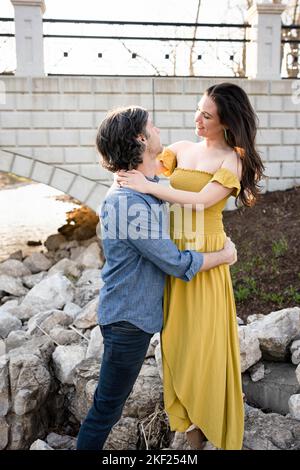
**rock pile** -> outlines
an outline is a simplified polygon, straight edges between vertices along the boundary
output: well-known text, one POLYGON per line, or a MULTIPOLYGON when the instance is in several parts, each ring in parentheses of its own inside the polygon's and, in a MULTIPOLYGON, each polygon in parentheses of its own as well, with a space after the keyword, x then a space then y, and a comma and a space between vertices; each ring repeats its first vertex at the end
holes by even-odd
MULTIPOLYGON (((16 253, 0 264, 0 449, 29 449, 33 450, 74 449, 76 445, 76 437, 80 424, 90 406, 98 379, 103 349, 102 337, 97 322, 97 307, 99 291, 102 285, 100 274, 104 261, 98 238, 68 240, 60 234, 49 237, 45 244, 47 251, 33 254, 23 259, 22 254, 16 253)), ((248 318, 248 325, 239 325, 240 345, 244 391, 247 398, 244 449, 300 449, 300 308, 295 307, 271 313, 267 316, 253 315, 248 318)), ((189 449, 184 433, 171 433, 163 407, 161 354, 159 333, 152 338, 142 370, 125 407, 122 418, 112 431, 106 444, 105 449, 167 448, 174 449, 189 449)), ((213 447, 207 443, 207 450, 213 447)))

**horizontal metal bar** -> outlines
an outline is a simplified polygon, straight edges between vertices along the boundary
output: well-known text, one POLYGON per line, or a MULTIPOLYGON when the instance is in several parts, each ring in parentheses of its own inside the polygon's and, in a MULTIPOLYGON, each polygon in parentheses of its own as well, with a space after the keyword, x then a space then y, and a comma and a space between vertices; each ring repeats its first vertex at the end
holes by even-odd
MULTIPOLYGON (((187 23, 165 22, 148 22, 126 21, 119 21, 111 20, 107 21, 103 20, 94 20, 62 19, 51 19, 45 18, 42 22, 49 23, 67 23, 80 24, 84 23, 89 24, 103 24, 112 25, 116 24, 123 25, 160 26, 171 26, 194 27, 216 27, 243 28, 248 28, 251 26, 247 23, 240 24, 222 23, 218 24, 214 23, 187 23)), ((14 18, 0 18, 0 21, 14 21, 14 18)))
POLYGON ((282 25, 282 29, 300 29, 300 25, 292 24, 290 25, 282 25))
MULTIPOLYGON (((192 76, 188 75, 154 75, 148 74, 136 75, 126 74, 128 75, 120 74, 102 74, 104 75, 96 74, 68 74, 60 73, 62 74, 56 73, 47 73, 47 76, 77 76, 81 77, 82 76, 87 77, 91 76, 96 77, 118 77, 123 78, 121 77, 141 78, 139 77, 155 78, 159 77, 166 78, 189 78, 192 76)), ((213 78, 217 76, 213 75, 194 75, 191 77, 196 78, 213 78)), ((217 78, 222 78, 239 79, 240 77, 233 76, 227 75, 218 75, 217 78)), ((246 76, 242 78, 249 78, 246 76)))
POLYGON ((196 27, 194 26, 201 27, 219 27, 246 28, 251 26, 247 23, 243 24, 234 24, 228 23, 230 24, 222 23, 218 24, 214 23, 187 23, 179 22, 181 23, 175 22, 149 22, 127 21, 121 21, 111 20, 107 21, 103 20, 73 20, 67 19, 69 20, 59 19, 43 19, 43 22, 47 22, 52 23, 56 22, 59 23, 73 23, 78 24, 82 23, 93 24, 105 24, 112 25, 116 24, 123 25, 160 26, 179 26, 196 27))
POLYGON ((113 37, 107 36, 93 36, 85 35, 87 36, 73 35, 54 35, 48 34, 50 35, 43 35, 43 37, 48 38, 66 38, 89 39, 94 39, 127 40, 134 40, 169 41, 179 41, 212 42, 250 42, 250 40, 242 39, 230 39, 208 38, 186 38, 164 37, 148 37, 114 36, 113 37))
POLYGON ((286 39, 288 40, 281 40, 281 43, 284 44, 300 44, 300 40, 290 40, 286 39))

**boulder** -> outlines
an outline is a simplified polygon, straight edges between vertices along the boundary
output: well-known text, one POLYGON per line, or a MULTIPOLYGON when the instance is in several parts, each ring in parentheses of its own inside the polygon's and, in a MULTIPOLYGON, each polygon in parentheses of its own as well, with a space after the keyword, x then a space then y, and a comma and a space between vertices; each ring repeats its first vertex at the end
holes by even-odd
POLYGON ((76 448, 76 438, 66 435, 61 435, 54 432, 52 432, 47 436, 46 440, 47 444, 52 448, 56 450, 75 450, 76 448))
POLYGON ((97 242, 93 242, 95 243, 90 244, 75 260, 77 264, 83 267, 83 269, 90 269, 88 268, 95 269, 101 269, 103 265, 103 261, 101 258, 101 251, 99 246, 97 242))
POLYGON ((32 445, 31 445, 29 450, 39 450, 37 451, 46 450, 53 450, 46 442, 40 439, 36 439, 38 440, 34 441, 32 445))
POLYGON ((49 236, 44 243, 48 251, 55 251, 59 249, 62 244, 66 242, 66 238, 61 234, 55 234, 49 236))
POLYGON ((289 352, 288 348, 290 344, 300 333, 300 309, 298 306, 293 308, 287 308, 276 312, 272 312, 261 320, 252 322, 252 323, 246 327, 255 334, 259 341, 261 350, 264 358, 270 360, 285 361, 289 356, 289 352))
POLYGON ((52 275, 56 273, 61 273, 67 277, 70 277, 76 280, 81 276, 81 271, 78 266, 75 262, 67 258, 64 258, 57 262, 56 264, 52 266, 48 272, 48 276, 52 275))
POLYGON ((74 321, 74 325, 78 328, 85 328, 85 329, 94 327, 98 323, 97 319, 98 297, 89 302, 76 317, 74 321))
POLYGON ((50 268, 52 263, 51 262, 44 254, 40 253, 34 253, 29 256, 25 258, 24 263, 25 266, 30 270, 33 275, 42 271, 46 271, 50 268))
POLYGON ((83 307, 90 301, 94 299, 99 296, 99 292, 102 286, 103 286, 103 282, 100 276, 101 272, 97 269, 89 269, 84 271, 82 275, 76 284, 76 288, 74 298, 74 302, 79 306, 83 307))
POLYGON ((22 323, 20 320, 9 313, 5 312, 1 312, 0 317, 0 337, 2 338, 6 338, 9 334, 12 331, 16 330, 20 330, 22 327, 22 323))
POLYGON ((9 333, 6 340, 6 351, 8 352, 13 349, 15 349, 21 346, 26 342, 24 341, 28 341, 28 337, 25 331, 23 330, 17 330, 9 333))
POLYGON ((70 407, 70 411, 76 418, 80 422, 84 419, 92 403, 94 392, 98 382, 99 376, 100 367, 99 360, 91 357, 92 358, 85 359, 75 367, 74 372, 73 381, 75 388, 75 393, 71 400, 70 407))
POLYGON ((103 353, 103 339, 100 328, 97 324, 97 326, 93 328, 88 346, 87 352, 86 354, 86 358, 93 357, 99 360, 99 362, 103 353))
POLYGON ((300 450, 300 425, 299 421, 273 413, 264 414, 261 410, 245 405, 245 427, 243 449, 248 450, 300 450))
POLYGON ((250 330, 248 326, 241 326, 238 328, 239 334, 240 349, 241 367, 241 371, 243 372, 260 360, 262 355, 258 339, 255 333, 250 330))
POLYGON ((162 384, 156 364, 154 359, 147 359, 144 363, 132 391, 127 400, 123 412, 123 416, 136 417, 142 418, 152 413, 158 403, 162 403, 162 393, 163 391, 162 384))
POLYGON ((64 312, 65 312, 73 317, 73 321, 75 319, 77 315, 81 312, 82 308, 75 304, 76 303, 68 302, 64 307, 64 312))
POLYGON ((57 346, 53 354, 53 363, 56 376, 62 384, 73 384, 74 373, 75 375, 74 368, 84 359, 86 352, 86 347, 81 345, 77 345, 61 346, 57 346))
POLYGON ((27 294, 27 290, 23 285, 21 280, 17 278, 10 276, 2 274, 1 276, 0 274, 0 291, 2 291, 17 297, 19 297, 27 294))
POLYGON ((56 326, 52 329, 51 330, 49 334, 52 339, 59 345, 68 345, 80 342, 81 340, 80 336, 74 331, 64 328, 60 325, 56 326))
POLYGON ((263 363, 261 362, 259 362, 250 367, 248 371, 253 382, 256 382, 263 379, 264 378, 264 374, 265 368, 263 363))
POLYGON ((27 294, 22 303, 22 306, 29 306, 37 311, 43 311, 53 309, 62 309, 66 303, 73 301, 74 293, 74 288, 71 282, 64 276, 60 272, 43 280, 38 284, 27 294))
POLYGON ((12 259, 8 259, 0 264, 0 275, 5 275, 17 278, 32 274, 31 273, 31 271, 20 261, 12 259))
POLYGON ((300 421, 300 394, 295 394, 290 397, 288 402, 290 414, 292 418, 300 421))
POLYGON ((123 417, 112 429, 105 444, 103 448, 104 451, 121 450, 136 450, 138 441, 138 419, 134 418, 127 417, 123 417))
POLYGON ((9 433, 9 426, 5 418, 4 417, 0 417, 0 450, 1 450, 5 449, 8 443, 9 433))
POLYGON ((23 284, 28 288, 31 289, 36 285, 40 283, 43 279, 47 277, 47 272, 46 272, 43 271, 36 274, 31 274, 27 276, 24 276, 22 280, 23 284))

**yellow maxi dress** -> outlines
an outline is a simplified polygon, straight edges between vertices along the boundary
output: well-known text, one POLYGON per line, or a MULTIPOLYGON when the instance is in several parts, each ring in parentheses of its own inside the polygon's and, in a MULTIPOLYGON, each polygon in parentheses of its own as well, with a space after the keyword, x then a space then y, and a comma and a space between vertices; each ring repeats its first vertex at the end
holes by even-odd
MULTIPOLYGON (((169 417, 171 430, 184 432, 193 424, 199 427, 211 443, 218 448, 229 450, 237 450, 242 448, 244 424, 244 410, 241 379, 240 356, 236 311, 229 266, 222 265, 206 272, 199 273, 189 282, 168 276, 164 296, 164 325, 161 336, 164 383, 164 404, 169 417)), ((170 177, 170 185, 176 189, 199 192, 209 181, 216 181, 229 188, 234 188, 231 194, 236 195, 240 192, 240 183, 236 176, 227 169, 221 168, 214 174, 199 170, 176 168, 176 156, 167 149, 159 157, 166 170, 165 175, 170 177)), ((204 243, 199 251, 208 252, 219 250, 223 247, 226 237, 221 216, 228 197, 204 211, 204 243)), ((184 236, 180 239, 175 239, 174 226, 171 219, 170 229, 172 238, 180 250, 190 248, 190 234, 188 238, 188 247, 184 236)), ((192 217, 196 216, 193 210, 192 217)))

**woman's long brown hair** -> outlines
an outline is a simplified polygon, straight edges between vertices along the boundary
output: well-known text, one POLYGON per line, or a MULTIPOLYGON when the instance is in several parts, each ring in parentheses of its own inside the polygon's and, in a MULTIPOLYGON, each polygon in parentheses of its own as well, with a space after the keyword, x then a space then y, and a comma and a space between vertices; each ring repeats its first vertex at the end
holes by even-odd
POLYGON ((210 97, 216 104, 221 124, 227 127, 227 143, 238 152, 243 161, 243 165, 241 183, 241 190, 236 202, 240 200, 243 205, 247 206, 251 206, 255 203, 260 191, 259 181, 264 177, 264 166, 261 158, 255 147, 255 141, 258 123, 258 119, 253 109, 246 92, 240 87, 231 83, 222 83, 209 87, 206 91, 206 95, 210 97))

